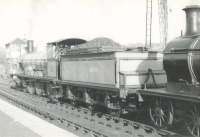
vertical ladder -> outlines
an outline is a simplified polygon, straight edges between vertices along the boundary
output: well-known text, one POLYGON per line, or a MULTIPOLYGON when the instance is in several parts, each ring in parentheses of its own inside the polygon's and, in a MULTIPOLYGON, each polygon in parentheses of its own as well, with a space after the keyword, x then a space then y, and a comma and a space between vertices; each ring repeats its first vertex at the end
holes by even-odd
POLYGON ((167 36, 168 32, 167 34, 168 26, 168 13, 167 0, 158 0, 158 9, 159 23, 160 39, 160 45, 162 48, 163 49, 165 48, 167 41, 167 36))
POLYGON ((146 30, 145 43, 145 47, 148 49, 152 48, 151 47, 151 40, 152 26, 152 0, 146 0, 146 30))

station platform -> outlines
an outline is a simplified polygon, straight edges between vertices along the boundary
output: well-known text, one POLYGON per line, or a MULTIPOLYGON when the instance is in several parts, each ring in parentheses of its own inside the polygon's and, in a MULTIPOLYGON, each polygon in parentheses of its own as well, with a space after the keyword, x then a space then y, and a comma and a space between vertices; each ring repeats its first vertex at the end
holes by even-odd
POLYGON ((1 99, 0 100, 0 137, 79 137, 72 133, 58 127, 48 122, 37 117, 32 114, 20 109, 1 99))

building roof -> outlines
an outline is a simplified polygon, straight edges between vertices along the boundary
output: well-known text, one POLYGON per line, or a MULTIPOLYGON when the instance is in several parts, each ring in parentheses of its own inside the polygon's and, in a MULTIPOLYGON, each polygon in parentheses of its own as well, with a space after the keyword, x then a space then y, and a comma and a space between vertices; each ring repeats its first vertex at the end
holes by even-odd
POLYGON ((5 45, 7 49, 10 45, 23 45, 27 44, 27 41, 29 40, 17 38, 15 39, 14 40, 10 42, 5 45))
POLYGON ((16 38, 16 39, 10 42, 10 44, 20 44, 18 45, 22 44, 26 44, 27 42, 27 40, 25 39, 16 38))

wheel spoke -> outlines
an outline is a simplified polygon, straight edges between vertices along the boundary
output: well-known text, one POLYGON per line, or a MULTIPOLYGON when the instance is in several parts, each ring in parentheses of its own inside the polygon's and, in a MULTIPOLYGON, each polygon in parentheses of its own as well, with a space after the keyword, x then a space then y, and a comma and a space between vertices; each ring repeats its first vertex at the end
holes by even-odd
POLYGON ((165 123, 167 119, 167 115, 165 114, 164 113, 162 109, 161 111, 161 120, 165 123))
POLYGON ((189 121, 187 124, 188 127, 192 125, 194 122, 195 121, 189 121))
POLYGON ((167 118, 167 114, 164 114, 166 113, 162 110, 164 109, 161 109, 161 117, 162 119, 167 118))
POLYGON ((161 128, 162 124, 162 119, 159 119, 159 125, 161 128))
POLYGON ((157 127, 158 123, 157 118, 156 117, 155 124, 157 127))
POLYGON ((173 107, 171 103, 169 102, 162 103, 162 100, 160 99, 156 99, 154 106, 152 106, 149 108, 149 112, 150 116, 151 119, 154 124, 155 125, 159 128, 163 128, 164 126, 168 126, 172 124, 173 122, 173 113, 174 115, 173 111, 173 107))
POLYGON ((169 117, 169 122, 167 122, 171 125, 173 122, 173 118, 174 120, 173 115, 173 114, 174 113, 170 112, 169 117))
POLYGON ((150 108, 149 111, 151 120, 154 122, 155 122, 155 117, 154 119, 155 113, 152 112, 152 108, 150 108))
POLYGON ((195 137, 200 137, 200 122, 199 124, 200 120, 200 115, 198 114, 200 114, 198 109, 197 108, 196 104, 190 112, 190 114, 189 112, 187 118, 186 116, 187 120, 187 124, 186 122, 187 126, 187 129, 190 134, 195 137))
POLYGON ((196 128, 194 125, 191 131, 194 136, 194 131, 196 128))

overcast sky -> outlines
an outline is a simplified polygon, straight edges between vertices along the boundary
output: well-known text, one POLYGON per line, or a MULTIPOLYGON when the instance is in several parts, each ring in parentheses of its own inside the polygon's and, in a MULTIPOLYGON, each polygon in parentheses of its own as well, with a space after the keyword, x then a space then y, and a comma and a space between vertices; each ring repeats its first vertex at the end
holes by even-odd
MULTIPOLYGON (((102 36, 111 38, 120 43, 124 44, 135 43, 139 42, 144 43, 145 37, 145 0, 0 0, 0 45, 2 45, 17 37, 32 39, 39 42, 39 41, 46 42, 69 37, 76 37, 83 38, 87 40, 102 36)), ((170 40, 180 34, 181 30, 184 30, 185 14, 181 9, 190 4, 200 4, 200 0, 168 0, 169 28, 168 32, 170 40)), ((157 10, 158 0, 153 0, 153 42, 158 42, 159 38, 158 15, 157 10)))

